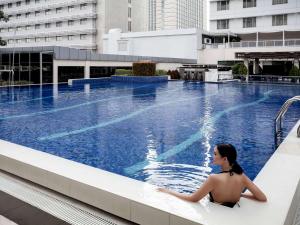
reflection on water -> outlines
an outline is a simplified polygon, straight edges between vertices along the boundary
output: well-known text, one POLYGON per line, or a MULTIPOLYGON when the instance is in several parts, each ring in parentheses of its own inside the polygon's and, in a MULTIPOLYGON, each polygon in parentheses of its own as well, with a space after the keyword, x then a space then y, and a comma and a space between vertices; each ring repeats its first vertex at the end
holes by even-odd
POLYGON ((145 100, 150 101, 154 101, 156 97, 156 86, 149 86, 146 88, 133 88, 132 93, 133 100, 134 99, 145 100))

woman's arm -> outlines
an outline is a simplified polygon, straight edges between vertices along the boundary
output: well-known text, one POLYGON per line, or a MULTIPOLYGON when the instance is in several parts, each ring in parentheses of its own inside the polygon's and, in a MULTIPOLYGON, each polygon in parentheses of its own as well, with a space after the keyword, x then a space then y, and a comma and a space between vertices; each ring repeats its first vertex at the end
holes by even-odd
POLYGON ((213 175, 210 175, 206 181, 201 185, 199 189, 192 194, 189 195, 183 194, 176 192, 163 188, 158 188, 158 191, 164 192, 177 197, 183 200, 189 201, 192 202, 196 202, 203 198, 204 197, 211 191, 213 190, 214 184, 214 179, 213 175))
POLYGON ((245 187, 252 193, 250 194, 246 194, 242 193, 241 196, 242 197, 243 197, 260 201, 265 202, 267 201, 267 199, 265 195, 246 175, 242 175, 244 176, 244 181, 245 187))

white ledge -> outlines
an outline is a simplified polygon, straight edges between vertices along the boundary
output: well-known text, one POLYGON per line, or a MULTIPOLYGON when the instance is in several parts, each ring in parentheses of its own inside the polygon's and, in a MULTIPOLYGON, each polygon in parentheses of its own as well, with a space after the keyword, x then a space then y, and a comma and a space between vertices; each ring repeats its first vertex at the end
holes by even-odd
POLYGON ((126 219, 144 225, 177 225, 208 224, 237 225, 264 224, 277 225, 290 224, 294 217, 296 205, 299 200, 300 187, 297 190, 300 174, 300 139, 296 137, 296 128, 295 126, 288 136, 273 155, 255 179, 255 183, 261 187, 268 197, 268 203, 262 203, 246 199, 240 199, 240 207, 236 206, 232 209, 212 203, 205 199, 197 203, 190 203, 156 191, 156 187, 149 184, 75 162, 5 141, 0 141, 0 169, 8 172, 89 204, 126 219))

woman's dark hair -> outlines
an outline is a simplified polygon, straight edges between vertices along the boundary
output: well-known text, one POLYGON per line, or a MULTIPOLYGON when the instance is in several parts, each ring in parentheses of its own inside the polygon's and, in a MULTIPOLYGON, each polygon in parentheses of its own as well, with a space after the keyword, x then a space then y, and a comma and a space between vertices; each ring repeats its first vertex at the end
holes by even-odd
POLYGON ((229 144, 219 144, 215 147, 217 147, 219 154, 223 157, 227 157, 228 162, 232 169, 230 171, 238 174, 242 174, 243 173, 243 169, 241 167, 236 161, 237 157, 237 153, 235 148, 233 145, 229 144))

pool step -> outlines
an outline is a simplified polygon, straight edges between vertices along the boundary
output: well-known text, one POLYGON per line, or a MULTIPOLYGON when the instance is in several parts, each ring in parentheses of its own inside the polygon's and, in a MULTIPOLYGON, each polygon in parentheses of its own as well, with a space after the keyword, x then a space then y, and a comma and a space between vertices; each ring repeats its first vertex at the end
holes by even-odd
POLYGON ((77 201, 64 196, 19 178, 1 171, 0 172, 0 190, 47 213, 68 223, 76 225, 132 225, 133 223, 124 220, 102 211, 94 209, 77 201))

